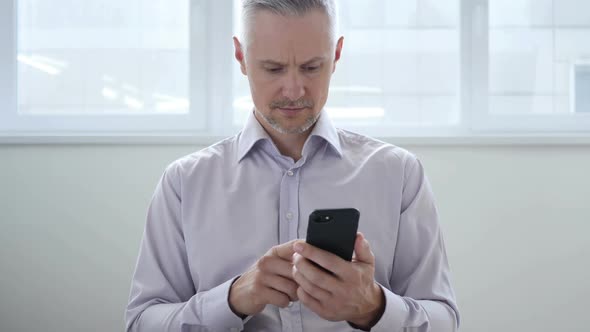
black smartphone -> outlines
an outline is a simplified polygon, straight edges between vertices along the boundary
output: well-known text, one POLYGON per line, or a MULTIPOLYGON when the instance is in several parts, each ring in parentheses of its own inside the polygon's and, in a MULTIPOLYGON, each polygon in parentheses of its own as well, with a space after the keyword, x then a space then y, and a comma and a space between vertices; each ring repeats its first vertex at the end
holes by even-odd
POLYGON ((351 261, 353 254, 360 213, 357 209, 351 208, 343 209, 327 209, 315 210, 310 214, 308 224, 306 242, 314 246, 338 255, 344 260, 351 261))

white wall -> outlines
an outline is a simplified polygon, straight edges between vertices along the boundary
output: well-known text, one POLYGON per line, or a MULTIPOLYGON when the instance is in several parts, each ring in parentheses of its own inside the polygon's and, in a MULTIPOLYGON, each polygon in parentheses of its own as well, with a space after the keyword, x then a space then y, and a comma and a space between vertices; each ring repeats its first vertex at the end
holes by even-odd
MULTIPOLYGON (((587 312, 590 289, 590 147, 419 147, 405 146, 423 159, 437 197, 453 273, 453 279, 463 317, 462 331, 589 331, 590 317, 587 312)), ((188 145, 1 145, 0 153, 0 331, 123 331, 123 315, 149 200, 164 167, 173 160, 196 149, 188 145)))

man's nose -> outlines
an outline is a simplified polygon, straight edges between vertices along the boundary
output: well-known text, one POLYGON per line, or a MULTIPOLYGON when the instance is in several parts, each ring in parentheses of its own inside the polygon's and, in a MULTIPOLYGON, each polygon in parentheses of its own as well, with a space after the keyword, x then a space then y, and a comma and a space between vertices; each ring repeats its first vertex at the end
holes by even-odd
POLYGON ((305 94, 305 89, 303 81, 301 74, 296 71, 290 71, 284 79, 283 84, 282 93, 284 97, 290 100, 295 101, 301 99, 305 94))

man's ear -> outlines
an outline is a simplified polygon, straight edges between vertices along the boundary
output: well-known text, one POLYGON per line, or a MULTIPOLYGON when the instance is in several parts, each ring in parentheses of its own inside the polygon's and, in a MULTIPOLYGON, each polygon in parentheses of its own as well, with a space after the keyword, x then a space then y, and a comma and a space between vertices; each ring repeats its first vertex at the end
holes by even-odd
POLYGON ((332 73, 334 73, 334 72, 336 68, 336 64, 339 60, 340 59, 342 50, 344 37, 342 35, 338 40, 336 45, 335 52, 334 64, 332 73))
POLYGON ((247 74, 245 63, 245 55, 242 46, 237 37, 233 37, 235 52, 235 59, 240 63, 240 67, 241 71, 244 75, 248 75, 247 74))

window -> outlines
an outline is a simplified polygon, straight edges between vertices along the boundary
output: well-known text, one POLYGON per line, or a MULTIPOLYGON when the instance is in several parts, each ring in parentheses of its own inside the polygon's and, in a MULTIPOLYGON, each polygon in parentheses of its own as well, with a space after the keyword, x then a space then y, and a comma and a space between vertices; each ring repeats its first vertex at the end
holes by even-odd
POLYGON ((48 2, 41 0, 19 0, 15 2, 17 29, 16 72, 17 108, 2 121, 10 125, 9 130, 55 132, 98 132, 180 130, 196 130, 204 127, 201 114, 191 112, 189 100, 189 0, 119 1, 115 0, 87 1, 60 0, 48 2))
POLYGON ((579 63, 590 58, 590 2, 582 0, 489 0, 489 20, 488 24, 489 38, 487 96, 487 113, 482 116, 479 124, 481 128, 496 129, 562 131, 589 131, 590 127, 588 115, 581 112, 584 96, 590 95, 590 90, 584 78, 584 67, 579 63), (582 101, 582 105, 576 106, 576 100, 582 101))
MULTIPOLYGON (((587 134, 590 129, 590 3, 584 0, 339 0, 340 33, 345 36, 344 54, 332 82, 326 109, 339 126, 380 137, 402 136, 558 135, 587 134)), ((239 130, 252 107, 248 84, 234 60, 231 37, 240 30, 240 0, 132 0, 128 1, 14 0, 0 3, 0 39, 7 47, 0 50, 0 77, 0 135, 180 135, 225 136, 239 130)))

